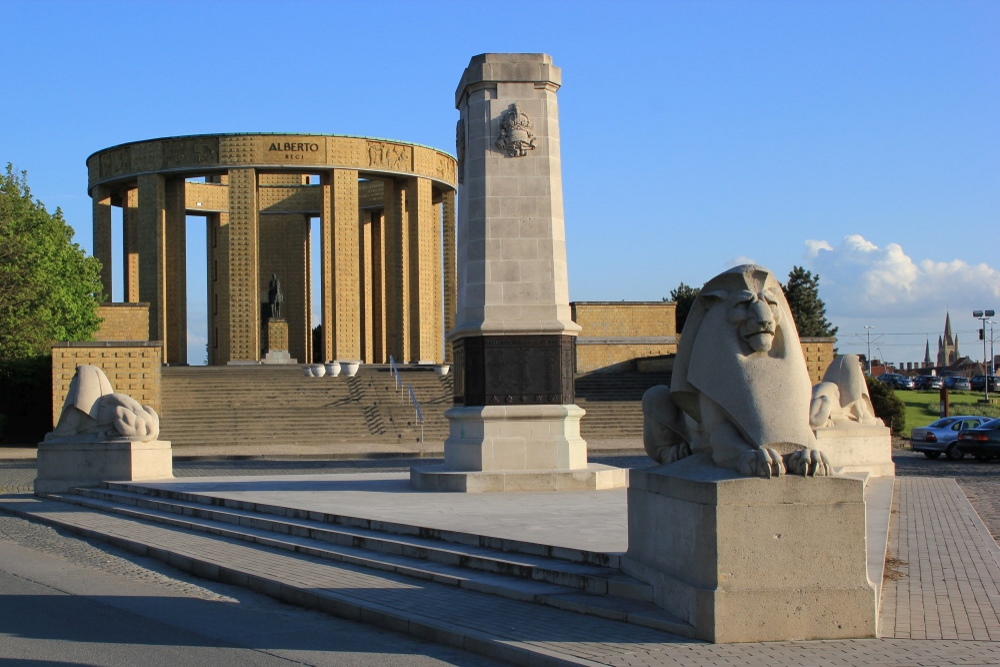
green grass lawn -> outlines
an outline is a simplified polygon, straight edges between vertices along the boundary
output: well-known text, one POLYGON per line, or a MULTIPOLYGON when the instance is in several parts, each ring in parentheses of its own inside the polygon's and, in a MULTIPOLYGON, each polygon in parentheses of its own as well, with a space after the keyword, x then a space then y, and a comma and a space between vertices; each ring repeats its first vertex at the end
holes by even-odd
MULTIPOLYGON (((908 438, 912 428, 924 426, 939 418, 939 406, 940 398, 938 390, 924 391, 904 391, 896 390, 895 395, 901 399, 905 406, 905 427, 902 435, 908 438)), ((950 415, 984 415, 992 417, 1000 417, 1000 404, 996 403, 985 405, 978 402, 983 398, 982 392, 967 392, 962 391, 949 393, 950 415)))

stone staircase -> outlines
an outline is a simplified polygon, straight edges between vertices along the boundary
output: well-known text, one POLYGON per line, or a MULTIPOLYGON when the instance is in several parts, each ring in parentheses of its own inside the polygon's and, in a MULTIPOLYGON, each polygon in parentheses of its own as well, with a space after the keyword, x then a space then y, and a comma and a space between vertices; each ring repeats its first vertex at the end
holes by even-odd
MULTIPOLYGON (((250 454, 255 446, 272 445, 322 446, 339 443, 412 445, 418 448, 422 430, 406 397, 397 390, 388 366, 364 365, 355 377, 305 377, 299 366, 165 367, 162 372, 161 437, 172 442, 176 454, 191 446, 241 445, 250 454)), ((632 373, 587 374, 576 379, 577 404, 588 412, 580 424, 583 439, 594 442, 642 438, 641 395, 648 387, 669 382, 669 374, 632 373)), ((422 437, 426 443, 442 443, 448 436, 449 426, 443 412, 452 406, 452 375, 440 377, 430 369, 401 367, 402 382, 412 386, 424 418, 422 437)))
POLYGON ((642 416, 641 399, 644 392, 652 386, 670 383, 670 373, 653 373, 624 372, 620 373, 594 373, 578 376, 576 380, 576 403, 587 412, 581 423, 581 434, 585 440, 597 442, 604 440, 633 439, 642 437, 642 416))
MULTIPOLYGON (((543 545, 466 533, 280 506, 126 483, 104 483, 98 488, 79 488, 65 494, 46 494, 42 497, 108 515, 118 516, 138 525, 156 524, 176 530, 191 531, 226 541, 239 541, 257 549, 281 551, 343 565, 361 567, 484 594, 690 636, 692 627, 651 603, 651 587, 621 572, 619 555, 543 545)), ((172 563, 167 552, 158 556, 172 563)))
MULTIPOLYGON (((413 406, 395 388, 395 382, 387 366, 365 366, 353 377, 305 377, 298 366, 248 366, 244 367, 165 367, 162 372, 161 437, 180 450, 187 446, 240 444, 251 450, 256 445, 270 444, 315 446, 336 443, 420 443, 421 431, 413 406)), ((429 369, 401 370, 403 382, 412 386, 424 418, 423 437, 425 441, 443 441, 447 436, 449 425, 442 412, 452 403, 452 381, 450 376, 440 377, 429 369)))

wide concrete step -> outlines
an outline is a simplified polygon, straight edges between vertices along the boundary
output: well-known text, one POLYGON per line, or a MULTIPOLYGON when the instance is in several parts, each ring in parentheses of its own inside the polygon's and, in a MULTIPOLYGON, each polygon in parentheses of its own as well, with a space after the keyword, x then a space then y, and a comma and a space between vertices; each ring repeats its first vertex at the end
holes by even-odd
MULTIPOLYGON (((567 593, 564 608, 495 596, 429 579, 423 579, 327 559, 247 541, 172 526, 122 514, 101 511, 48 498, 16 497, 0 497, 0 510, 43 522, 150 557, 156 558, 201 577, 250 588, 289 603, 304 606, 419 637, 426 640, 458 646, 497 659, 521 665, 596 665, 593 642, 613 642, 643 649, 678 641, 678 637, 653 627, 659 622, 668 627, 672 618, 662 612, 622 611, 624 622, 603 616, 571 613, 576 598, 596 596, 577 592, 567 593)), ((691 628, 673 619, 687 637, 691 628)))
POLYGON ((690 627, 652 604, 650 587, 620 572, 617 555, 546 546, 456 532, 258 504, 108 482, 97 489, 78 489, 69 494, 50 494, 45 497, 102 512, 272 548, 429 581, 496 596, 672 632, 689 633, 690 627))
MULTIPOLYGON (((244 509, 225 507, 131 492, 114 486, 97 489, 80 489, 73 495, 62 496, 65 501, 89 504, 85 499, 102 501, 96 506, 122 513, 132 507, 157 518, 153 519, 208 532, 220 531, 218 524, 224 524, 223 534, 244 539, 253 539, 294 538, 299 545, 315 540, 328 544, 325 556, 338 560, 362 557, 372 568, 387 564, 389 569, 414 570, 414 576, 424 576, 427 568, 441 576, 454 576, 453 567, 545 583, 603 595, 609 594, 643 601, 652 599, 649 587, 610 567, 539 555, 519 553, 406 533, 405 529, 392 530, 392 526, 361 527, 359 519, 334 515, 323 517, 331 521, 281 516, 244 509), (414 568, 413 560, 430 562, 414 568), (183 515, 183 521, 178 524, 176 515, 183 515)), ((578 555, 578 560, 599 560, 605 555, 578 555)))

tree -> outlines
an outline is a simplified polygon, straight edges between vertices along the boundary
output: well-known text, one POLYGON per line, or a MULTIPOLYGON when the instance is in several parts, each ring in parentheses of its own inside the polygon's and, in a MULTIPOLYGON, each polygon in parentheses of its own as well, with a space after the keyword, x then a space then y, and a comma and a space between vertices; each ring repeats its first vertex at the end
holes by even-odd
POLYGON ((800 337, 834 337, 839 329, 826 320, 825 305, 819 295, 819 276, 796 265, 790 272, 788 282, 782 288, 788 303, 800 337))
POLYGON ((676 305, 675 315, 676 329, 677 334, 682 333, 684 325, 689 314, 695 299, 700 292, 700 288, 695 288, 687 285, 682 281, 678 287, 670 291, 670 298, 676 305))
POLYGON ((866 376, 867 385, 875 414, 895 433, 901 433, 905 426, 905 406, 901 399, 896 395, 893 387, 871 376, 866 376))
POLYGON ((41 202, 32 199, 25 171, 18 174, 9 162, 5 174, 0 175, 0 362, 47 355, 50 342, 89 340, 100 323, 95 307, 103 299, 99 260, 86 254, 79 245, 72 242, 73 230, 64 220, 60 208, 50 215, 41 202))

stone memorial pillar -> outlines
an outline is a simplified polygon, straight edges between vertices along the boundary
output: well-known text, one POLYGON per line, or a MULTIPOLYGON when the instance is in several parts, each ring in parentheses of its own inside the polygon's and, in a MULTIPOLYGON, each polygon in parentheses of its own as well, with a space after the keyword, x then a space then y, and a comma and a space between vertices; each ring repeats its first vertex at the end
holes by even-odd
POLYGON ((455 93, 460 116, 457 134, 460 188, 457 239, 457 307, 454 327, 447 335, 453 347, 455 370, 455 407, 445 413, 450 422, 444 465, 413 468, 410 478, 415 487, 428 490, 481 491, 591 489, 626 485, 626 471, 604 466, 588 466, 586 444, 578 432, 583 410, 574 404, 574 343, 579 328, 572 320, 569 308, 556 92, 561 84, 561 73, 546 54, 485 54, 473 57, 455 93))

